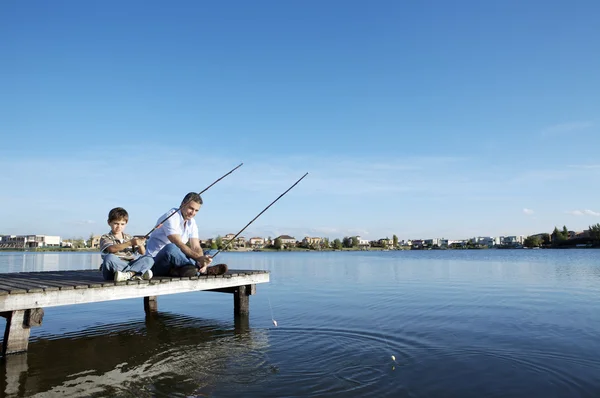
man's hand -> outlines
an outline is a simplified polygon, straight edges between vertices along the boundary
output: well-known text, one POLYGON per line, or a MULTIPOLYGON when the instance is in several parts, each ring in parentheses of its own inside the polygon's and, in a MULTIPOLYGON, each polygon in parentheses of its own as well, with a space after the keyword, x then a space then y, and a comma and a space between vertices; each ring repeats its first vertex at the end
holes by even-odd
POLYGON ((199 269, 199 272, 202 274, 206 273, 208 267, 212 261, 212 257, 210 256, 203 256, 198 259, 196 263, 199 269))

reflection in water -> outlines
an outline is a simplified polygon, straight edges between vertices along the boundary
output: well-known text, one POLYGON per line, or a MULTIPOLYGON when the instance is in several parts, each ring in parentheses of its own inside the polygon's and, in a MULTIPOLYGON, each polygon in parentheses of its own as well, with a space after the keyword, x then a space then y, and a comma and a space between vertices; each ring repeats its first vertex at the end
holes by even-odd
POLYGON ((71 252, 56 253, 50 252, 0 252, 0 273, 30 272, 41 271, 74 270, 98 269, 101 263, 101 259, 100 254, 96 252, 91 253, 81 252, 83 253, 71 252))
MULTIPOLYGON (((491 397, 600 397, 600 319, 596 305, 600 300, 600 250, 468 250, 446 251, 327 253, 223 253, 223 260, 233 268, 271 270, 271 283, 258 286, 258 294, 251 298, 252 329, 244 317, 231 322, 231 296, 211 293, 170 294, 160 298, 160 316, 143 321, 139 300, 71 306, 49 311, 44 326, 35 329, 29 355, 8 357, 0 368, 0 396, 204 396, 237 397, 241 396, 386 397, 470 398, 491 397), (279 328, 270 324, 273 317, 278 320, 279 328), (390 362, 390 355, 397 357, 397 365, 390 362)), ((45 254, 0 254, 0 273, 8 270, 73 269, 95 268, 100 260, 97 254, 67 253, 39 261, 45 254)))
POLYGON ((6 397, 35 396, 43 397, 96 396, 169 396, 176 394, 184 396, 210 393, 216 382, 248 382, 269 376, 270 368, 265 357, 268 341, 266 333, 260 330, 254 331, 250 329, 247 317, 236 317, 234 328, 207 320, 164 313, 147 316, 146 322, 111 324, 58 337, 41 339, 31 342, 27 354, 7 356, 1 365, 0 387, 6 397))

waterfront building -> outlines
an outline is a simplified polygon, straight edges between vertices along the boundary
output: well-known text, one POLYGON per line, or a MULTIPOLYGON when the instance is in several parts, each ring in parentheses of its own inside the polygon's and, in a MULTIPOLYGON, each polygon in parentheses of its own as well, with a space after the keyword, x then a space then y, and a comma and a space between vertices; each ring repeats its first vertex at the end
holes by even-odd
POLYGON ((276 240, 278 239, 280 240, 283 247, 287 248, 291 247, 295 247, 296 243, 296 239, 295 238, 288 235, 281 235, 277 237, 276 240))
POLYGON ((38 235, 2 235, 0 241, 0 247, 5 248, 30 248, 53 247, 60 247, 61 243, 60 236, 38 235))
POLYGON ((260 237, 253 237, 249 239, 248 243, 250 247, 259 249, 264 247, 265 245, 265 239, 264 239, 260 237))

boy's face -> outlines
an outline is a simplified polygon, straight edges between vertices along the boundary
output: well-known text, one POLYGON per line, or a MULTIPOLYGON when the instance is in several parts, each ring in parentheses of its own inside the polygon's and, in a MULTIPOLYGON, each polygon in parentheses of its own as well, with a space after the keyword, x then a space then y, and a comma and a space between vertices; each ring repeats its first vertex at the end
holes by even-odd
POLYGON ((117 220, 109 221, 108 224, 111 228, 111 233, 112 231, 113 235, 122 233, 124 231, 126 224, 127 226, 127 221, 123 219, 119 219, 121 220, 117 220))

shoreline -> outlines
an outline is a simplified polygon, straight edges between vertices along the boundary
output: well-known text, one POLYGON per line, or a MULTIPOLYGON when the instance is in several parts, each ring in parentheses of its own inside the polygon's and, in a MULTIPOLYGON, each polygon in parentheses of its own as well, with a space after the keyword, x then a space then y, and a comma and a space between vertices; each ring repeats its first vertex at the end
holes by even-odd
MULTIPOLYGON (((365 252, 410 251, 450 251, 483 250, 561 250, 584 249, 600 249, 600 245, 581 247, 571 246, 549 247, 538 247, 534 248, 520 247, 492 247, 476 248, 472 247, 464 248, 429 248, 413 249, 409 248, 391 249, 387 249, 375 247, 367 249, 352 248, 332 249, 319 249, 319 250, 303 248, 281 249, 244 249, 222 250, 222 252, 235 253, 239 253, 260 252, 267 253, 271 252, 275 253, 282 252, 365 252)), ((101 252, 97 249, 84 248, 80 249, 66 248, 0 248, 0 252, 10 252, 61 253, 88 253, 101 252)), ((216 249, 211 249, 203 248, 205 253, 216 249)))

